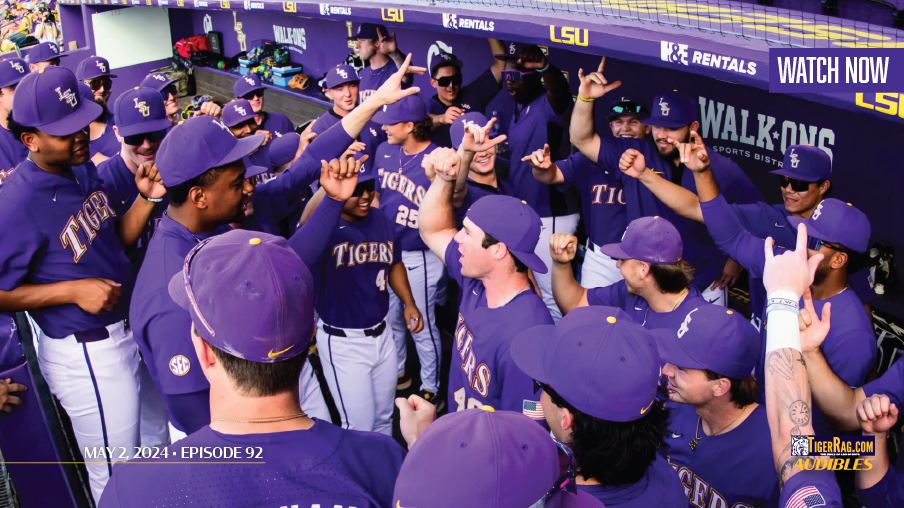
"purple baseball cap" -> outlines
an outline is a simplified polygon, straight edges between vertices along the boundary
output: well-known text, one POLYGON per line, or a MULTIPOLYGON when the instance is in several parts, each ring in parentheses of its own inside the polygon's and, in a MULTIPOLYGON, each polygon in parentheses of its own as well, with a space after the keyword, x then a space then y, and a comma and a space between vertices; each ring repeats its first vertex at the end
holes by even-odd
POLYGON ((679 231, 668 221, 658 216, 644 217, 633 220, 627 227, 620 243, 607 244, 600 248, 601 252, 614 259, 632 259, 655 264, 673 264, 679 261, 683 253, 683 245, 679 231))
POLYGON ((423 122, 427 117, 426 103, 417 95, 409 95, 392 104, 385 105, 373 116, 372 121, 378 124, 385 125, 391 125, 403 122, 423 122))
POLYGON ((742 379, 751 376, 760 354, 761 341, 759 333, 755 327, 738 313, 720 306, 705 303, 688 312, 678 330, 668 329, 659 329, 651 330, 663 361, 681 368, 702 370, 707 369, 729 378, 742 379))
POLYGON ((165 185, 171 187, 185 182, 202 174, 212 168, 225 165, 241 159, 260 147, 264 139, 264 135, 258 134, 240 139, 236 139, 225 124, 211 116, 195 116, 176 125, 163 140, 157 153, 156 164, 165 185))
POLYGON ((326 87, 329 89, 339 86, 346 83, 360 81, 356 70, 351 65, 337 65, 337 66, 329 70, 326 76, 326 87))
POLYGON ((251 178, 262 174, 271 172, 271 168, 266 167, 257 165, 250 165, 246 163, 246 167, 245 178, 251 178))
POLYGON ((297 152, 300 140, 300 135, 296 133, 292 132, 273 138, 269 144, 269 154, 271 162, 274 168, 284 165, 292 160, 297 152))
POLYGON ((114 103, 114 115, 116 119, 118 132, 122 137, 165 130, 171 126, 171 122, 166 114, 164 103, 160 93, 153 89, 145 87, 136 87, 121 94, 114 103))
POLYGON ((83 81, 104 77, 116 78, 116 75, 111 74, 111 68, 109 62, 105 58, 97 56, 92 56, 79 63, 76 73, 76 78, 83 81))
POLYGON ((505 41, 505 48, 506 52, 502 54, 498 54, 494 55, 495 58, 501 60, 517 60, 519 59, 524 48, 534 46, 534 44, 532 44, 514 41, 505 41))
POLYGON ((221 117, 224 124, 229 127, 234 127, 248 120, 255 118, 257 115, 253 110, 249 101, 245 99, 236 99, 229 102, 222 108, 221 117))
POLYGON ((537 213, 524 201, 510 196, 498 195, 491 195, 479 199, 467 210, 466 217, 486 233, 505 245, 512 254, 525 265, 538 273, 547 273, 548 269, 544 263, 534 252, 540 237, 542 226, 541 220, 537 213))
POLYGON ((782 168, 770 172, 807 182, 817 182, 821 180, 827 180, 831 179, 832 163, 831 158, 823 149, 809 145, 791 145, 785 151, 782 168))
POLYGON ((450 135, 452 146, 456 149, 458 149, 463 139, 466 125, 471 124, 476 124, 482 127, 487 124, 488 120, 484 115, 478 112, 471 112, 458 116, 450 127, 450 135))
POLYGON ((620 309, 602 306, 579 307, 570 312, 556 325, 535 326, 522 332, 514 339, 510 352, 517 366, 526 374, 541 383, 548 385, 569 403, 582 412, 599 419, 622 422, 632 421, 642 418, 655 400, 661 372, 661 363, 655 340, 650 331, 633 321, 630 316, 620 309))
POLYGON ((192 321, 200 336, 211 345, 233 356, 257 363, 273 363, 289 359, 305 351, 314 331, 313 300, 313 279, 308 269, 283 237, 245 230, 233 230, 197 244, 187 256, 182 270, 170 280, 168 289, 171 297, 178 305, 190 312, 192 321))
POLYGON ((674 91, 662 93, 656 96, 653 102, 651 115, 645 120, 644 124, 652 126, 676 129, 686 126, 697 120, 697 106, 693 98, 684 94, 674 91))
POLYGON ((13 57, 0 61, 0 88, 3 88, 15 85, 26 75, 30 72, 27 62, 21 58, 13 57))
POLYGON ((379 39, 381 33, 385 36, 389 34, 389 33, 385 26, 381 24, 365 23, 361 23, 358 28, 355 35, 348 37, 348 40, 367 39, 379 39))
POLYGON ((94 102, 94 96, 93 92, 89 86, 83 82, 79 81, 78 84, 78 96, 87 101, 94 102))
POLYGON ((178 81, 178 79, 172 78, 161 72, 152 72, 142 80, 139 86, 151 88, 155 90, 159 93, 167 86, 178 81))
POLYGON ((609 108, 609 112, 607 118, 610 121, 615 118, 622 115, 631 115, 636 116, 643 120, 650 116, 650 111, 645 102, 640 98, 633 96, 619 96, 613 100, 609 108))
POLYGON ((42 132, 55 136, 67 136, 85 128, 103 112, 103 108, 94 102, 85 100, 78 96, 78 82, 70 70, 60 66, 49 66, 36 72, 32 72, 23 77, 17 86, 13 101, 13 119, 23 126, 35 128, 42 132))
POLYGON ((58 45, 54 42, 41 42, 33 47, 27 56, 26 61, 31 64, 48 61, 55 59, 69 56, 68 54, 62 53, 58 45))
MULTIPOLYGON (((412 446, 401 467, 393 494, 393 507, 431 507, 527 508, 538 504, 561 478, 559 450, 546 430, 528 417, 511 411, 495 411, 485 405, 485 409, 470 409, 449 414, 431 423, 412 446), (425 485, 436 485, 438 480, 443 484, 438 488, 425 488, 425 485)), ((586 493, 559 491, 543 506, 566 508, 603 507, 602 503, 586 493)))
POLYGON ((464 64, 461 60, 457 58, 454 54, 442 51, 439 54, 435 55, 436 61, 431 68, 431 77, 435 77, 437 70, 440 68, 448 66, 453 66, 461 70, 464 64))
POLYGON ((233 93, 235 98, 240 98, 253 91, 265 89, 265 86, 260 81, 259 77, 255 74, 249 74, 244 76, 243 76, 236 80, 233 85, 233 93))
POLYGON ((797 217, 788 217, 789 222, 796 228, 802 223, 806 224, 808 236, 819 239, 825 242, 839 244, 858 253, 864 253, 868 250, 871 228, 869 220, 865 214, 851 204, 834 198, 826 198, 819 204, 808 219, 797 217))

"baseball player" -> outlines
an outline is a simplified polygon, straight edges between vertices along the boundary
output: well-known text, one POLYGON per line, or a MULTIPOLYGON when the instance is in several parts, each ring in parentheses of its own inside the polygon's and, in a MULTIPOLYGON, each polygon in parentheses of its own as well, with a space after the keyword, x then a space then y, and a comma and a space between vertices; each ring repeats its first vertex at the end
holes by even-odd
POLYGON ((581 287, 574 279, 570 261, 575 257, 577 237, 563 233, 550 236, 550 250, 553 261, 553 288, 556 300, 565 315, 574 308, 589 305, 601 305, 622 308, 638 323, 647 328, 679 329, 688 313, 706 302, 700 295, 699 290, 690 283, 694 277, 694 268, 683 259, 683 244, 676 228, 668 221, 660 217, 642 217, 631 222, 624 233, 621 242, 602 246, 600 250, 604 254, 618 260, 618 267, 623 275, 623 279, 609 286, 587 289, 581 287))
POLYGON ((271 132, 260 129, 257 119, 258 117, 253 110, 250 102, 245 99, 236 99, 228 103, 222 108, 221 117, 223 122, 236 138, 240 139, 258 134, 263 136, 263 143, 259 149, 250 154, 245 162, 246 166, 257 165, 269 169, 272 165, 269 156, 268 143, 273 136, 271 132))
MULTIPOLYGON (((820 253, 824 256, 811 289, 817 311, 830 301, 834 312, 832 329, 821 348, 832 371, 850 386, 860 386, 876 357, 876 342, 870 319, 856 295, 848 289, 848 266, 859 263, 868 247, 870 232, 869 220, 863 213, 850 204, 828 197, 820 203, 808 219, 791 216, 788 220, 791 225, 806 223, 811 236, 807 247, 811 254, 820 253)), ((764 259, 760 252, 764 240, 755 237, 742 226, 721 194, 719 187, 708 168, 706 148, 698 142, 681 146, 682 157, 694 174, 702 212, 707 228, 718 247, 750 271, 753 277, 762 276, 764 259)), ((818 409, 814 408, 813 425, 822 436, 836 432, 818 409)), ((762 386, 764 365, 761 361, 757 367, 757 381, 762 386)))
MULTIPOLYGON (((548 143, 552 148, 552 152, 558 155, 564 128, 564 115, 573 103, 567 81, 561 71, 547 59, 538 46, 510 42, 503 53, 494 56, 505 62, 502 79, 515 103, 514 111, 507 127, 510 167, 509 178, 513 191, 513 195, 526 201, 541 217, 543 225, 536 253, 547 267, 552 264, 547 247, 549 235, 560 232, 575 233, 579 219, 579 204, 577 195, 561 192, 554 187, 541 184, 534 178, 531 165, 523 159, 548 143)), ((554 320, 558 321, 562 315, 553 298, 551 277, 549 273, 535 274, 539 288, 554 320)))
POLYGON ((0 61, 0 183, 6 178, 20 162, 24 161, 28 154, 28 150, 22 142, 11 134, 8 127, 8 118, 13 108, 13 99, 16 87, 23 77, 30 72, 26 62, 20 58, 11 57, 0 61))
POLYGON ((501 508, 548 507, 579 508, 602 508, 603 504, 575 487, 576 466, 574 456, 568 448, 550 439, 549 434, 523 415, 509 411, 498 411, 486 405, 479 409, 470 409, 446 416, 426 427, 411 447, 401 467, 393 494, 394 506, 438 507, 443 506, 486 506, 491 499, 492 505, 501 508), (441 488, 424 488, 429 482, 438 483, 441 488))
MULTIPOLYGON (((693 99, 677 92, 667 91, 654 97, 652 114, 644 122, 651 127, 652 137, 646 141, 602 136, 594 131, 593 102, 619 86, 621 82, 608 82, 604 76, 605 57, 597 70, 586 76, 580 71, 581 84, 570 127, 571 142, 591 161, 611 172, 618 171, 620 158, 628 148, 644 153, 648 165, 673 182, 694 192, 694 179, 678 155, 675 143, 687 143, 691 131, 698 131, 697 106, 693 99)), ((729 262, 714 244, 704 227, 697 223, 683 218, 674 213, 643 186, 632 179, 622 179, 628 221, 644 216, 662 215, 675 225, 684 240, 686 260, 697 269, 695 284, 708 302, 725 305, 724 287, 736 280, 742 269, 735 263, 729 262)), ((733 203, 748 203, 763 201, 762 196, 739 166, 730 159, 718 154, 712 154, 713 173, 726 193, 726 199, 733 203)))
MULTIPOLYGON (((124 216, 119 218, 93 164, 88 161, 88 139, 83 129, 102 111, 99 105, 79 98, 76 77, 66 68, 51 66, 29 74, 18 83, 9 122, 10 132, 24 143, 31 153, 0 186, 0 210, 5 220, 0 227, 0 241, 4 246, 4 268, 0 277, 0 312, 28 311, 38 326, 38 363, 52 393, 58 398, 71 419, 79 448, 125 446, 129 454, 139 443, 139 355, 126 321, 133 274, 119 237, 137 237, 153 210, 153 203, 138 199, 124 216)), ((139 192, 148 197, 160 197, 165 191, 155 169, 140 168, 135 177, 139 192)), ((109 475, 110 463, 97 462, 86 464, 93 496, 98 500, 109 475)))
POLYGON ((53 42, 42 42, 32 47, 26 58, 30 70, 33 71, 39 70, 48 66, 60 66, 60 58, 69 56, 61 51, 57 43, 53 42))
MULTIPOLYGON (((276 174, 283 172, 296 160, 299 146, 302 141, 299 134, 293 132, 273 138, 269 145, 269 153, 272 165, 270 171, 276 174)), ((311 141, 314 137, 308 137, 311 141)))
MULTIPOLYGON (((360 72, 359 95, 358 104, 362 103, 372 95, 392 75, 400 69, 404 60, 404 55, 398 48, 395 34, 390 35, 385 26, 379 24, 361 23, 355 35, 348 38, 355 41, 355 48, 358 55, 368 65, 360 72)), ((409 67, 409 74, 423 75, 426 69, 409 67)), ((413 79, 411 75, 406 75, 403 81, 404 86, 409 86, 413 79)))
MULTIPOLYGON (((486 195, 511 195, 512 190, 510 185, 498 177, 495 167, 497 154, 495 145, 485 151, 474 153, 467 172, 460 171, 456 185, 454 200, 457 221, 460 225, 466 211, 475 202, 486 195)), ((468 112, 456 118, 450 129, 451 143, 453 148, 459 150, 465 135, 466 126, 470 124, 481 126, 496 123, 489 123, 485 116, 478 112, 468 112)))
MULTIPOLYGON (((498 93, 502 79, 502 71, 505 66, 505 61, 494 58, 493 64, 478 77, 468 84, 462 87, 463 77, 461 71, 464 63, 453 54, 442 51, 435 57, 437 62, 431 67, 430 84, 438 92, 426 101, 428 111, 433 121, 432 141, 439 146, 448 147, 452 146, 452 139, 450 135, 450 128, 456 118, 466 113, 473 112, 483 114, 487 106, 498 93)), ((488 39, 492 55, 502 54, 506 51, 503 41, 496 39, 488 39)))
POLYGON ((194 366, 210 381, 210 420, 201 429, 168 448, 166 456, 117 466, 99 507, 139 507, 171 503, 175 495, 181 502, 198 505, 226 502, 247 507, 265 501, 274 506, 347 506, 382 508, 391 506, 393 487, 406 451, 389 437, 371 433, 345 430, 308 415, 309 409, 299 401, 298 379, 303 370, 313 327, 313 281, 308 269, 283 238, 236 229, 197 244, 168 283, 171 296, 191 318, 190 333, 198 362, 194 366), (199 459, 186 457, 182 451, 192 447, 210 450, 240 449, 243 457, 226 464, 198 464, 199 459), (247 291, 223 290, 241 287, 247 291))
MULTIPOLYGON (((573 182, 580 194, 585 230, 588 240, 582 265, 580 283, 585 288, 602 287, 616 283, 623 278, 615 260, 599 251, 601 246, 618 241, 627 224, 625 203, 620 172, 612 172, 592 162, 579 151, 565 159, 554 163, 548 144, 523 159, 531 164, 535 180, 548 185, 573 182)), ((625 96, 616 98, 610 106, 608 114, 610 128, 614 137, 627 137, 643 140, 651 128, 641 122, 649 116, 649 110, 641 100, 625 96)))
POLYGON ((95 96, 95 98, 104 101, 101 103, 106 109, 106 103, 109 99, 112 91, 112 79, 118 77, 111 73, 111 68, 109 62, 104 58, 97 56, 92 56, 79 63, 76 73, 77 79, 89 85, 95 96))
POLYGON ((771 506, 778 495, 778 483, 771 451, 771 438, 765 407, 755 403, 759 390, 752 372, 760 352, 761 345, 756 328, 735 311, 707 303, 690 310, 679 329, 659 329, 652 332, 663 362, 662 373, 666 377, 671 413, 663 454, 677 472, 690 506, 734 506, 757 507, 771 506), (754 473, 739 481, 737 476, 742 470, 754 473))
POLYGON ((802 344, 797 303, 814 281, 814 277, 825 253, 819 252, 809 255, 807 251, 807 225, 800 224, 795 250, 774 256, 772 239, 768 239, 759 246, 764 249, 763 278, 769 304, 765 313, 768 324, 764 323, 766 334, 764 361, 769 366, 765 371, 766 408, 772 439, 773 462, 778 473, 781 491, 778 506, 786 508, 807 508, 811 506, 842 507, 841 494, 833 473, 826 470, 814 471, 795 468, 801 457, 791 455, 793 437, 817 434, 812 423, 808 377, 801 351, 802 344))
MULTIPOLYGON (((159 92, 163 98, 167 116, 168 116, 174 125, 177 121, 177 115, 179 111, 179 107, 177 103, 178 89, 176 84, 178 79, 171 78, 165 74, 160 72, 152 72, 142 80, 139 86, 151 88, 159 92)), ((207 103, 204 103, 202 107, 202 110, 207 103)))
MULTIPOLYGON (((431 183, 421 161, 437 147, 430 140, 430 122, 424 101, 419 96, 410 96, 377 112, 373 119, 387 134, 388 139, 377 148, 372 165, 373 171, 380 176, 379 191, 380 208, 394 225, 399 237, 398 247, 401 252, 401 258, 408 271, 408 277, 417 307, 425 313, 423 330, 412 334, 420 361, 421 396, 442 409, 444 402, 437 398, 441 360, 441 347, 439 331, 436 326, 434 309, 438 282, 443 275, 442 262, 430 252, 418 233, 419 215, 424 196, 431 183)), ((400 298, 391 293, 389 316, 398 355, 398 386, 404 386, 408 380, 404 370, 407 356, 406 339, 410 323, 405 322, 400 298)))
MULTIPOLYGON (((770 205, 764 202, 730 205, 733 212, 745 228, 758 238, 772 237, 778 245, 794 245, 794 230, 789 221, 789 217, 809 218, 821 202, 831 192, 831 159, 823 149, 806 145, 792 145, 785 150, 783 167, 771 173, 779 175, 780 189, 783 196, 783 204, 770 205)), ((658 198, 676 213, 697 222, 704 222, 698 197, 650 171, 646 171, 644 164, 635 160, 632 149, 622 156, 620 164, 627 175, 635 178, 642 183, 658 198)), ((876 296, 868 281, 868 269, 849 274, 849 285, 866 306, 867 314, 872 314, 869 304, 876 296)), ((753 311, 752 322, 759 328, 761 324, 760 315, 766 301, 761 280, 753 278, 750 284, 750 298, 753 311)))
MULTIPOLYGON (((315 305, 319 318, 317 324, 317 343, 325 377, 340 414, 343 428, 373 431, 391 435, 393 404, 397 381, 397 355, 392 329, 386 325, 389 308, 389 286, 404 306, 404 319, 412 333, 420 332, 424 325, 409 286, 406 270, 397 247, 399 234, 390 219, 375 209, 371 214, 371 204, 375 196, 375 170, 359 174, 354 191, 344 200, 326 195, 304 227, 306 234, 293 236, 289 243, 298 250, 310 248, 311 238, 327 237, 329 241, 317 260, 311 265, 316 290, 315 305)), ((331 165, 356 166, 361 168, 366 156, 356 162, 347 151, 342 161, 333 161, 331 165)), ((348 173, 344 168, 330 170, 335 173, 348 173)))
POLYGON ((264 105, 264 96, 265 88, 256 74, 251 74, 238 78, 233 86, 234 99, 244 99, 249 102, 255 116, 255 120, 259 130, 267 132, 274 136, 295 132, 294 125, 287 116, 281 113, 267 112, 263 111, 264 105))
POLYGON ((859 498, 866 508, 893 508, 904 504, 904 474, 889 466, 888 434, 897 421, 899 411, 896 404, 891 402, 887 395, 874 395, 858 405, 857 414, 864 435, 873 436, 875 444, 875 455, 873 459, 873 468, 868 471, 864 470, 855 472, 859 498))
POLYGON ((449 410, 457 411, 489 405, 495 408, 522 412, 526 403, 539 403, 530 378, 515 365, 509 353, 513 338, 521 331, 535 325, 552 324, 552 319, 540 297, 532 290, 528 275, 528 268, 539 274, 548 270, 534 252, 542 228, 539 216, 522 200, 507 196, 486 196, 470 207, 460 231, 456 229, 452 202, 455 181, 462 166, 468 167, 474 152, 484 151, 504 140, 504 135, 489 140, 486 127, 469 125, 460 154, 445 148, 433 152, 429 161, 437 175, 424 198, 419 227, 421 237, 436 256, 442 256, 450 276, 460 285, 462 297, 456 329, 453 356, 457 353, 461 361, 453 360, 448 391, 449 410))
MULTIPOLYGON (((91 156, 91 161, 97 165, 118 153, 120 144, 113 130, 113 124, 110 120, 113 116, 105 109, 88 125, 89 145, 89 152, 91 156)), ((81 98, 87 101, 93 101, 105 108, 105 105, 96 100, 93 92, 87 84, 80 82, 78 86, 78 92, 81 98)))
POLYGON ((541 325, 521 332, 512 343, 511 355, 520 369, 533 378, 542 391, 538 417, 545 419, 555 439, 567 445, 575 454, 578 489, 595 497, 605 505, 623 507, 686 506, 686 496, 675 472, 657 451, 663 443, 669 412, 657 397, 661 365, 654 337, 622 311, 611 307, 592 307, 572 311, 556 325, 541 325))

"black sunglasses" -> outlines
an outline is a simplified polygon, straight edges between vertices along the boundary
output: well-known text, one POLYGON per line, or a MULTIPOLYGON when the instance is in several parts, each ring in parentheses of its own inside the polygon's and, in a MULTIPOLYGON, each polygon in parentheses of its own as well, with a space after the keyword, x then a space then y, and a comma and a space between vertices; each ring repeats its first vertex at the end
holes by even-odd
POLYGON ((161 90, 161 95, 164 100, 168 100, 170 93, 175 98, 178 94, 178 90, 175 84, 170 84, 161 90))
POLYGON ((257 89, 246 94, 241 97, 242 98, 249 101, 255 98, 261 97, 262 98, 264 94, 264 90, 262 89, 257 89))
POLYGON ((363 182, 358 182, 352 194, 352 197, 358 197, 362 196, 366 192, 375 192, 375 180, 371 179, 363 182))
POLYGON ((142 145, 145 139, 146 139, 152 143, 156 143, 162 141, 167 134, 167 130, 154 131, 153 132, 137 134, 124 137, 124 143, 131 146, 138 146, 142 145))
POLYGON ((112 79, 108 77, 103 77, 99 78, 93 79, 87 81, 88 86, 90 87, 93 92, 99 89, 103 86, 105 90, 110 90, 112 86, 112 79))
POLYGON ((463 79, 461 74, 456 74, 435 79, 440 87, 447 87, 451 85, 459 86, 463 83, 463 79))
POLYGON ((785 188, 790 184, 793 191, 798 192, 804 192, 808 190, 811 182, 807 182, 802 180, 791 178, 784 175, 779 175, 780 182, 781 188, 785 188))

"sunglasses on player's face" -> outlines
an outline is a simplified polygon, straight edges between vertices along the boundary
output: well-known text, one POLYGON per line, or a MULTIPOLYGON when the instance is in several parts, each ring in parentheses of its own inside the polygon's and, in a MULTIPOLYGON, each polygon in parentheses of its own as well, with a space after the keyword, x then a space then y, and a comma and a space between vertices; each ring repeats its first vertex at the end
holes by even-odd
POLYGON ((781 188, 786 188, 790 183, 791 189, 795 192, 804 192, 809 190, 811 182, 807 182, 802 180, 791 178, 784 175, 779 175, 781 188))
POLYGON ((167 132, 166 130, 161 130, 148 133, 137 134, 124 137, 124 143, 131 146, 141 146, 146 139, 152 143, 156 143, 163 140, 167 132))
POLYGON ((462 79, 463 79, 461 74, 455 74, 455 75, 436 78, 436 80, 439 86, 444 88, 450 86, 450 85, 459 86, 462 84, 462 79))
POLYGON ((99 77, 101 78, 92 79, 87 81, 88 86, 90 87, 92 91, 97 91, 102 87, 106 90, 110 90, 112 85, 112 79, 108 77, 99 77))
POLYGON ((818 251, 823 245, 830 249, 840 252, 851 253, 848 249, 840 245, 836 245, 818 238, 812 237, 808 237, 807 249, 811 250, 818 251))
POLYGON ((248 100, 252 100, 256 98, 262 98, 264 94, 264 90, 263 89, 259 89, 250 92, 242 96, 243 99, 248 100))
POLYGON ((366 181, 357 183, 357 184, 353 192, 352 197, 358 197, 362 196, 366 192, 371 192, 371 193, 375 191, 375 180, 368 180, 366 181))
POLYGON ((523 81, 525 75, 535 74, 534 71, 529 71, 525 72, 514 70, 503 70, 501 73, 502 80, 507 81, 518 82, 523 81))
POLYGON ((175 84, 170 84, 161 90, 161 95, 165 101, 169 99, 169 95, 176 97, 178 94, 178 90, 175 84))

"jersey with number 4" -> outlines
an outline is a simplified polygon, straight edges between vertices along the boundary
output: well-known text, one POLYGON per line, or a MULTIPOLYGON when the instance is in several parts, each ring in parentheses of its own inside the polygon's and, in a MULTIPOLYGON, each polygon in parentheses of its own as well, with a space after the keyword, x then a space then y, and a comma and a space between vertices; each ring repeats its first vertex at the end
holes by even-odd
POLYGON ((421 164, 424 155, 429 154, 438 147, 431 142, 425 150, 408 156, 400 146, 384 142, 378 148, 374 157, 373 167, 379 176, 380 196, 380 208, 395 225, 396 230, 399 234, 399 246, 402 251, 419 251, 428 249, 419 236, 418 226, 419 208, 430 183, 421 164))
POLYGON ((335 327, 359 329, 372 327, 380 323, 387 316, 389 301, 389 278, 392 266, 402 261, 397 244, 397 232, 387 218, 376 209, 371 209, 370 214, 356 223, 342 218, 332 232, 328 247, 315 266, 311 269, 317 289, 315 304, 319 316, 325 323, 335 327))

